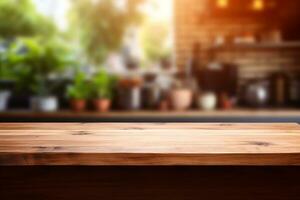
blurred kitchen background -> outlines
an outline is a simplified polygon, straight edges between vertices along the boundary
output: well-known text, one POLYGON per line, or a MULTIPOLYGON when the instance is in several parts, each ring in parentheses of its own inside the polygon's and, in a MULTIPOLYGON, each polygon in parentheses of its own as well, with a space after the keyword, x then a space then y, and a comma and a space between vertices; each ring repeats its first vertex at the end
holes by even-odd
POLYGON ((261 122, 265 121, 300 122, 300 2, 292 0, 105 0, 0 0, 0 121, 77 121, 139 121, 224 121, 261 122))

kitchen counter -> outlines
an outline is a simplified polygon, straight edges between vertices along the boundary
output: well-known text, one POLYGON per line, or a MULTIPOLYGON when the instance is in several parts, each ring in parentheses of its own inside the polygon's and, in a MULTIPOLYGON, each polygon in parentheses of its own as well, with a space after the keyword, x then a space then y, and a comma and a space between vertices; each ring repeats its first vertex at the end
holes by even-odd
POLYGON ((252 109, 238 108, 231 110, 197 111, 169 111, 165 112, 155 111, 112 111, 107 113, 89 112, 81 112, 77 113, 70 111, 62 111, 50 113, 41 113, 26 111, 13 111, 2 113, 0 113, 0 122, 211 122, 217 123, 221 122, 234 123, 264 122, 266 123, 273 122, 300 123, 300 109, 252 109))
POLYGON ((300 126, 296 124, 237 124, 161 123, 60 123, 1 123, 0 128, 0 200, 27 199, 67 200, 86 199, 99 199, 148 200, 158 199, 187 200, 201 199, 244 200, 260 199, 265 200, 298 200, 300 193, 300 126))
POLYGON ((300 166, 300 126, 296 124, 180 124, 167 124, 163 123, 151 124, 136 124, 132 123, 114 124, 109 123, 97 124, 82 123, 78 124, 56 124, 52 123, 36 124, 9 123, 0 125, 0 166, 28 166, 36 165, 57 166, 61 165, 100 166, 134 166, 138 165, 147 166, 173 166, 177 165, 192 166, 205 166, 209 165, 224 166, 240 165, 247 166, 277 166, 281 165, 292 166, 300 166))

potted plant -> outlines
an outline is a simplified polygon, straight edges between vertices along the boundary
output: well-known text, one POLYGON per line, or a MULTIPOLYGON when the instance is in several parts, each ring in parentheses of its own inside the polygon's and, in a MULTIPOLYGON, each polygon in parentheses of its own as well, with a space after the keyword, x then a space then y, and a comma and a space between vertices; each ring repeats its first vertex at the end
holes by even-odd
POLYGON ((90 86, 87 81, 86 78, 85 74, 81 72, 77 72, 75 76, 72 84, 70 85, 69 86, 67 90, 67 95, 70 100, 70 105, 72 110, 78 112, 84 111, 86 108, 87 104, 87 100, 90 94, 90 86))
POLYGON ((187 110, 192 104, 193 98, 193 94, 192 90, 183 83, 182 80, 176 80, 178 81, 174 83, 173 87, 170 92, 170 96, 169 96, 172 107, 175 110, 181 111, 183 110, 187 110))
POLYGON ((111 105, 111 100, 113 97, 113 93, 116 83, 116 78, 113 76, 104 71, 100 71, 99 73, 95 75, 92 79, 91 84, 92 93, 91 93, 93 100, 93 104, 96 110, 100 112, 106 112, 110 109, 111 105))
POLYGON ((60 77, 59 74, 63 73, 67 66, 71 65, 72 61, 70 51, 65 47, 61 41, 54 39, 52 40, 48 39, 47 41, 36 38, 22 38, 17 40, 13 46, 11 53, 14 61, 14 66, 17 76, 17 81, 19 88, 24 89, 32 94, 30 101, 31 108, 35 111, 48 112, 56 111, 58 108, 58 98, 52 93, 60 77))

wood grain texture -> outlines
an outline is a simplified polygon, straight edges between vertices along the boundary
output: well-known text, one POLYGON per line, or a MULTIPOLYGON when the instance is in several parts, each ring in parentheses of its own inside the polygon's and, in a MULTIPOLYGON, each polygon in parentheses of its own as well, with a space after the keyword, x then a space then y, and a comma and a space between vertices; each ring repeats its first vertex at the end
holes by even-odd
POLYGON ((132 124, 104 123, 100 124, 78 123, 71 124, 65 123, 58 124, 52 123, 37 124, 9 123, 0 124, 0 166, 49 165, 73 165, 96 166, 116 166, 137 165, 156 166, 193 165, 197 166, 212 165, 243 165, 266 166, 276 166, 280 165, 289 166, 295 165, 300 166, 300 126, 296 124, 195 124, 191 123, 177 124, 151 123, 139 124, 132 124))

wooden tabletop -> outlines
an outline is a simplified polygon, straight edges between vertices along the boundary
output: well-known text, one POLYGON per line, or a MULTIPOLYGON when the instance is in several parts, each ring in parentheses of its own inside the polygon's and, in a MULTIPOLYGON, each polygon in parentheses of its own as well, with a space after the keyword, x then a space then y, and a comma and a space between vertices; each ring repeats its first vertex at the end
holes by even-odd
POLYGON ((218 165, 275 166, 290 166, 295 165, 300 166, 300 126, 296 124, 189 124, 167 124, 163 123, 149 124, 140 124, 136 123, 126 124, 111 123, 93 124, 86 123, 62 124, 46 123, 42 124, 28 123, 2 123, 0 127, 0 166, 53 165, 117 166, 132 165, 160 165, 164 166, 183 165, 190 166, 218 165))

